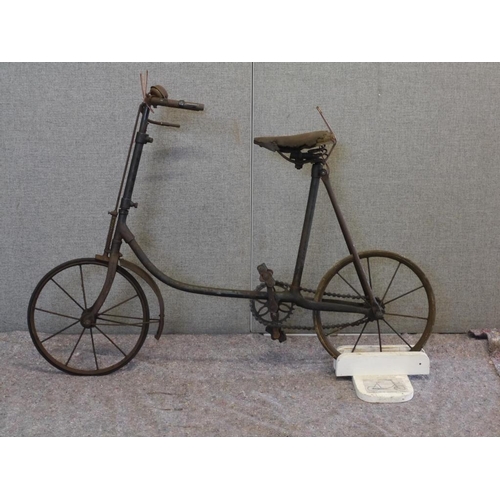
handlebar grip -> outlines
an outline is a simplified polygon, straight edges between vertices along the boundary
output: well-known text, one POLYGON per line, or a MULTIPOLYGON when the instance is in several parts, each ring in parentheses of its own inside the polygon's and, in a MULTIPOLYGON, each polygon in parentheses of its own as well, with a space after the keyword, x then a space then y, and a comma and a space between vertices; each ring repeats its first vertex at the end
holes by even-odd
POLYGON ((155 107, 158 106, 162 106, 183 109, 195 111, 204 111, 204 104, 197 103, 187 102, 183 100, 176 100, 164 98, 155 97, 151 97, 150 101, 151 105, 155 107))
POLYGON ((204 104, 198 103, 186 102, 182 100, 178 101, 176 101, 176 107, 189 110, 196 111, 203 111, 204 109, 204 104))

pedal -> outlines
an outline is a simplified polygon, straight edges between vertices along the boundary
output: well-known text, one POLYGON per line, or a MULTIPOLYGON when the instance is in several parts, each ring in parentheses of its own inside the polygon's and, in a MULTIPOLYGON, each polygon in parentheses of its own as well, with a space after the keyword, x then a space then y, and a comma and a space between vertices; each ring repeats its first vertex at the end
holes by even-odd
POLYGON ((269 326, 267 327, 266 328, 266 332, 270 334, 273 340, 277 340, 281 343, 285 342, 287 339, 286 335, 282 329, 278 327, 273 327, 269 326))
POLYGON ((263 263, 257 267, 258 272, 259 270, 260 277, 260 281, 265 283, 268 288, 273 288, 275 285, 275 281, 273 277, 273 272, 272 270, 267 268, 266 264, 263 263))

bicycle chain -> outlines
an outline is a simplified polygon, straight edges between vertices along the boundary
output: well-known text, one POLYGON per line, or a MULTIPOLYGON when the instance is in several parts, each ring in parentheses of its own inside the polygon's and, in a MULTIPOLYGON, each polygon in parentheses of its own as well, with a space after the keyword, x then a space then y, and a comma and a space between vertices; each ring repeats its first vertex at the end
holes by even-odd
MULTIPOLYGON (((284 330, 302 330, 310 331, 315 330, 315 326, 293 325, 285 325, 281 322, 262 322, 251 307, 252 314, 258 322, 266 326, 282 328, 284 330)), ((323 325, 323 330, 331 330, 344 328, 350 326, 357 326, 368 321, 365 317, 354 322, 341 323, 330 325, 323 325)), ((342 294, 330 292, 324 292, 323 295, 345 299, 361 299, 363 297, 346 294, 342 294)), ((315 294, 317 290, 300 287, 299 290, 306 293, 315 294)), ((288 283, 276 281, 276 285, 290 290, 290 286, 288 283)), ((289 315, 293 314, 293 308, 289 315)))

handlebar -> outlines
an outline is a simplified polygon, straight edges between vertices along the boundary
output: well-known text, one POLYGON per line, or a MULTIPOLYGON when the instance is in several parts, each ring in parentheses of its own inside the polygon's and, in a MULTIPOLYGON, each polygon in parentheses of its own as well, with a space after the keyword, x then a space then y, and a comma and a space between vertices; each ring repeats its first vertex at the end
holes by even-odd
MULTIPOLYGON (((157 107, 158 106, 177 108, 195 111, 200 111, 204 110, 204 105, 197 103, 187 102, 183 100, 176 100, 168 99, 168 93, 165 88, 159 85, 156 85, 151 87, 149 94, 145 95, 144 102, 149 106, 157 107)), ((167 122, 161 122, 148 119, 148 122, 158 125, 174 127, 178 128, 180 125, 167 122)))
POLYGON ((194 111, 204 111, 204 104, 197 103, 187 102, 183 100, 176 100, 165 98, 156 97, 152 97, 148 100, 153 107, 161 106, 184 109, 194 111))

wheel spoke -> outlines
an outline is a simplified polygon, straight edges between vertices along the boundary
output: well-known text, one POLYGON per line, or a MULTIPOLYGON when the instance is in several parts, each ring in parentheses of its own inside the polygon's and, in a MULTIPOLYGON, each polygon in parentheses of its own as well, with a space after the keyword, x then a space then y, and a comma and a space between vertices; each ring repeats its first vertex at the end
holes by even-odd
POLYGON ((65 364, 65 366, 69 366, 68 365, 83 335, 85 331, 85 329, 84 327, 72 351, 68 359, 65 364))
POLYGON ((104 332, 96 325, 95 324, 95 328, 113 345, 122 353, 124 357, 126 357, 126 353, 104 332))
POLYGON ((34 309, 39 311, 54 315, 71 319, 75 320, 80 321, 80 318, 78 318, 71 316, 58 313, 51 311, 46 310, 41 308, 35 307, 34 309))
POLYGON ((369 257, 367 257, 367 261, 368 273, 370 288, 373 290, 372 278, 370 265, 370 261, 369 257))
POLYGON ((400 295, 399 296, 384 303, 384 305, 386 305, 395 301, 416 291, 421 289, 424 288, 424 285, 422 285, 410 291, 400 295))
POLYGON ((78 323, 79 323, 79 319, 68 326, 51 335, 43 340, 41 340, 41 343, 43 343, 61 333, 78 323))
POLYGON ((82 265, 79 265, 80 272, 81 284, 84 302, 85 309, 87 309, 87 304, 85 288, 84 283, 83 274, 82 265))
POLYGON ((368 323, 368 320, 364 325, 359 336, 358 337, 353 348, 351 352, 354 352, 365 330, 368 323))
POLYGON ((68 293, 61 285, 56 282, 54 278, 51 278, 51 281, 65 293, 80 309, 84 310, 84 308, 68 293))
POLYGON ((379 320, 377 320, 377 324, 378 334, 379 342, 380 352, 382 352, 382 341, 380 328, 380 324, 379 320))
POLYGON ((136 293, 135 295, 113 306, 100 313, 100 315, 102 315, 107 312, 118 307, 131 300, 139 296, 136 293))
POLYGON ((121 318, 130 319, 136 319, 140 320, 143 318, 141 317, 129 316, 125 315, 111 314, 98 314, 97 317, 106 316, 121 318))
POLYGON ((149 324, 151 322, 142 322, 132 323, 124 322, 103 318, 99 318, 100 320, 108 322, 109 323, 99 323, 100 326, 114 326, 118 325, 127 326, 141 327, 145 324, 149 324))
POLYGON ((387 288, 382 298, 382 302, 383 302, 391 286, 398 271, 401 265, 401 262, 398 262, 398 265, 395 271, 387 288))
POLYGON ((97 356, 95 348, 94 338, 92 328, 90 328, 90 333, 92 345, 93 352, 96 366, 96 369, 99 370, 98 362, 97 360, 97 356))
POLYGON ((411 348, 412 346, 403 338, 401 334, 396 331, 384 318, 383 320, 392 331, 407 345, 411 348))
POLYGON ((325 334, 327 337, 333 335, 335 335, 349 327, 353 325, 351 324, 347 324, 345 325, 332 330, 331 332, 325 334))
POLYGON ((392 316, 402 317, 409 318, 418 319, 427 321, 428 319, 428 317, 424 317, 412 315, 408 315, 392 313, 387 313, 387 312, 383 315, 392 316))
POLYGON ((95 323, 100 325, 101 326, 111 327, 119 325, 125 326, 129 326, 140 327, 144 325, 156 324, 160 322, 160 320, 158 319, 150 319, 149 321, 145 321, 134 323, 121 322, 117 321, 109 320, 102 318, 104 321, 108 321, 108 323, 95 323))
POLYGON ((361 298, 364 299, 364 297, 348 282, 340 273, 337 273, 340 278, 361 298))

